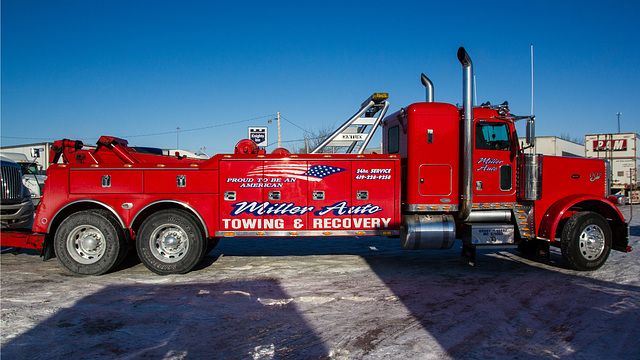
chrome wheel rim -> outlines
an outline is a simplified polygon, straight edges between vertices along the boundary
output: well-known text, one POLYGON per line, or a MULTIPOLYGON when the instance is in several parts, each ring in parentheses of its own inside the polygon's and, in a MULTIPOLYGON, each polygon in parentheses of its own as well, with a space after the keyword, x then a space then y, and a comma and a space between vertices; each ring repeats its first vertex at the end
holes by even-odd
POLYGON ((83 264, 92 264, 100 260, 104 255, 106 248, 104 234, 97 228, 90 225, 82 225, 74 228, 67 237, 67 253, 77 262, 83 264))
POLYGON ((580 235, 579 240, 579 244, 580 252, 583 257, 588 260, 594 260, 600 256, 603 252, 605 247, 605 238, 603 230, 599 226, 591 224, 584 228, 580 235))
POLYGON ((154 257, 163 262, 168 263, 172 263, 180 261, 186 254, 189 248, 189 239, 187 233, 181 227, 174 224, 164 224, 156 228, 152 234, 150 240, 150 248, 154 257))

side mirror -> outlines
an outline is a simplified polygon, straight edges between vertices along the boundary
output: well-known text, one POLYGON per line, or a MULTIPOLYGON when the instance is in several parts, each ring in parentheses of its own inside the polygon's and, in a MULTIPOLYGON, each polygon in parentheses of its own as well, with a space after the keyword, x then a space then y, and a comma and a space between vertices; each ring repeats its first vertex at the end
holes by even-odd
POLYGON ((30 150, 32 159, 33 158, 39 158, 40 156, 40 149, 36 148, 31 148, 30 150))
POLYGON ((530 117, 532 118, 527 119, 526 132, 526 143, 532 147, 535 145, 535 117, 530 117))

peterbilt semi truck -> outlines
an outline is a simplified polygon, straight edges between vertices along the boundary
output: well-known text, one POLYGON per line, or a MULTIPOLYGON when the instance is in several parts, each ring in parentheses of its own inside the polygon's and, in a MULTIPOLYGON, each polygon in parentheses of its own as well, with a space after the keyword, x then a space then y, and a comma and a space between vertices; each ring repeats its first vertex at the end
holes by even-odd
POLYGON ((139 153, 118 137, 102 136, 91 150, 78 141, 60 140, 53 145, 46 187, 31 232, 2 233, 2 245, 38 248, 46 259, 55 255, 61 264, 72 273, 98 275, 114 269, 133 246, 145 267, 158 274, 187 273, 224 237, 230 242, 236 237, 297 237, 302 242, 333 236, 386 236, 407 250, 450 249, 459 238, 462 242, 462 257, 473 264, 477 249, 518 247, 523 252, 549 257, 549 246, 558 246, 568 266, 578 270, 596 270, 604 264, 611 250, 630 252, 627 221, 608 197, 610 189, 608 163, 603 160, 528 154, 523 150, 533 142, 534 116, 512 116, 507 104, 473 106, 473 64, 464 47, 457 54, 463 70, 463 106, 434 102, 432 82, 422 75, 428 98, 387 115, 387 93, 375 93, 363 103, 357 113, 309 154, 294 154, 280 148, 269 154, 248 139, 238 142, 233 153, 216 155, 207 160, 139 153), (365 147, 377 127, 382 127, 382 154, 364 154, 365 147), (515 122, 526 121, 529 145, 519 145, 515 122), (324 147, 348 146, 344 153, 326 153, 324 147))

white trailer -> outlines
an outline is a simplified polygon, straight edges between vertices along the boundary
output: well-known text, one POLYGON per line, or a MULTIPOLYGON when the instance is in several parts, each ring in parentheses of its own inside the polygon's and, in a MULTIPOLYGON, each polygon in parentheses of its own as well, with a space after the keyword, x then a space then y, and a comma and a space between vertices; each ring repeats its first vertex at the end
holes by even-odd
POLYGON ((51 148, 54 143, 44 142, 42 143, 36 143, 20 145, 4 146, 0 149, 4 152, 13 153, 20 153, 25 155, 28 161, 36 163, 42 171, 46 171, 49 165, 49 157, 51 148))
POLYGON ((640 169, 640 151, 637 146, 640 145, 640 136, 636 133, 618 133, 614 134, 594 134, 585 136, 585 151, 586 157, 606 159, 611 166, 612 191, 625 196, 634 203, 640 203, 640 182, 638 176, 640 169))

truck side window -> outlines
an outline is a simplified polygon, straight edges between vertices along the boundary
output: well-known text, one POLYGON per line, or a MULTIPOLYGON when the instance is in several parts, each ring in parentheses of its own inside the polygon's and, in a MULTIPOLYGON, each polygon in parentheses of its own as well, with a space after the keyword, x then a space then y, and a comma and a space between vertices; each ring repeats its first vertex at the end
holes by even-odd
POLYGON ((475 148, 483 150, 500 150, 509 151, 511 147, 511 143, 508 124, 504 123, 494 123, 483 121, 478 121, 475 126, 475 148))
POLYGON ((392 127, 388 129, 387 135, 388 153, 391 154, 398 153, 399 151, 399 126, 397 125, 392 127))

